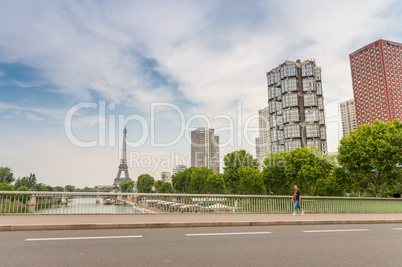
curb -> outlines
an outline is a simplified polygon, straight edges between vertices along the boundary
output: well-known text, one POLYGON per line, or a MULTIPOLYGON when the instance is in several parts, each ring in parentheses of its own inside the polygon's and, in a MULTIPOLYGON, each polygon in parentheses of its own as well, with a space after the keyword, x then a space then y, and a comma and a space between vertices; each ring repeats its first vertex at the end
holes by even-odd
POLYGON ((316 221, 259 221, 255 222, 247 221, 217 222, 183 222, 161 223, 115 223, 71 224, 47 224, 39 225, 41 224, 11 225, 0 225, 0 232, 11 231, 37 231, 60 230, 90 230, 113 229, 139 229, 162 228, 181 228, 204 227, 230 227, 253 226, 283 226, 306 225, 326 225, 349 224, 402 224, 402 220, 333 220, 331 221, 320 220, 316 221))

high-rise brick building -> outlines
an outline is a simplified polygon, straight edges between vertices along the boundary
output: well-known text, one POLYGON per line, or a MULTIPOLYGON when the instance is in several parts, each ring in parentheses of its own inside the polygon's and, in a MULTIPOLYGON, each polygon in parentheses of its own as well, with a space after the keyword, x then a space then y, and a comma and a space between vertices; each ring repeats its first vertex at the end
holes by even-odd
POLYGON ((356 117, 355 106, 354 101, 355 100, 351 99, 340 103, 341 116, 342 124, 342 128, 343 136, 346 137, 349 135, 350 131, 356 130, 357 126, 356 117))
POLYGON ((295 62, 291 61, 287 61, 267 73, 268 91, 269 121, 271 145, 271 152, 275 154, 286 151, 290 151, 298 147, 309 147, 314 146, 327 154, 326 130, 324 108, 324 100, 321 79, 321 68, 316 66, 315 61, 307 60, 303 62, 299 60, 295 62))
POLYGON ((365 46, 350 54, 350 61, 357 122, 358 126, 364 124, 372 124, 374 120, 390 121, 396 118, 402 121, 402 44, 385 40, 380 40, 365 46))
POLYGON ((191 166, 199 168, 205 166, 211 169, 216 173, 220 172, 219 146, 219 136, 214 136, 214 129, 204 128, 199 128, 191 132, 191 166))

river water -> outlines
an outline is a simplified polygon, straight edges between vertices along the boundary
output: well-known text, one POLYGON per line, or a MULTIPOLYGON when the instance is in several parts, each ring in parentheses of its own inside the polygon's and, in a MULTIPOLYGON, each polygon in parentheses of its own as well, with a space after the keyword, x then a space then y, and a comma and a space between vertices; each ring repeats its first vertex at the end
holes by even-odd
POLYGON ((122 214, 145 213, 152 213, 151 211, 138 207, 134 207, 122 205, 107 205, 103 204, 103 199, 101 198, 100 203, 96 205, 96 198, 86 197, 77 197, 75 198, 68 199, 67 205, 65 206, 58 205, 48 209, 44 209, 38 210, 34 213, 41 214, 122 214))

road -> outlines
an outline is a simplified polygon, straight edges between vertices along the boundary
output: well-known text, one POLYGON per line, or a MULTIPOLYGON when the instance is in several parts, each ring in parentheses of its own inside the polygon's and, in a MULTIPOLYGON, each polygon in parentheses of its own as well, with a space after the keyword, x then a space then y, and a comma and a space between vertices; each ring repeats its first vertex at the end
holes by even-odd
POLYGON ((0 232, 0 266, 292 266, 402 266, 402 224, 361 225, 331 225, 248 227, 192 228, 158 229, 102 230, 49 231, 21 232, 0 232))

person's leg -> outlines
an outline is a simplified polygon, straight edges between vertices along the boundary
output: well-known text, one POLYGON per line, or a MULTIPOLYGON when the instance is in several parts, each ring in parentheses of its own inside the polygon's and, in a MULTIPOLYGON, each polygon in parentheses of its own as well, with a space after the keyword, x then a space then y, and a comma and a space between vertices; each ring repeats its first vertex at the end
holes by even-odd
POLYGON ((294 213, 292 214, 293 216, 296 215, 298 206, 298 201, 295 201, 294 209, 295 209, 294 213))

